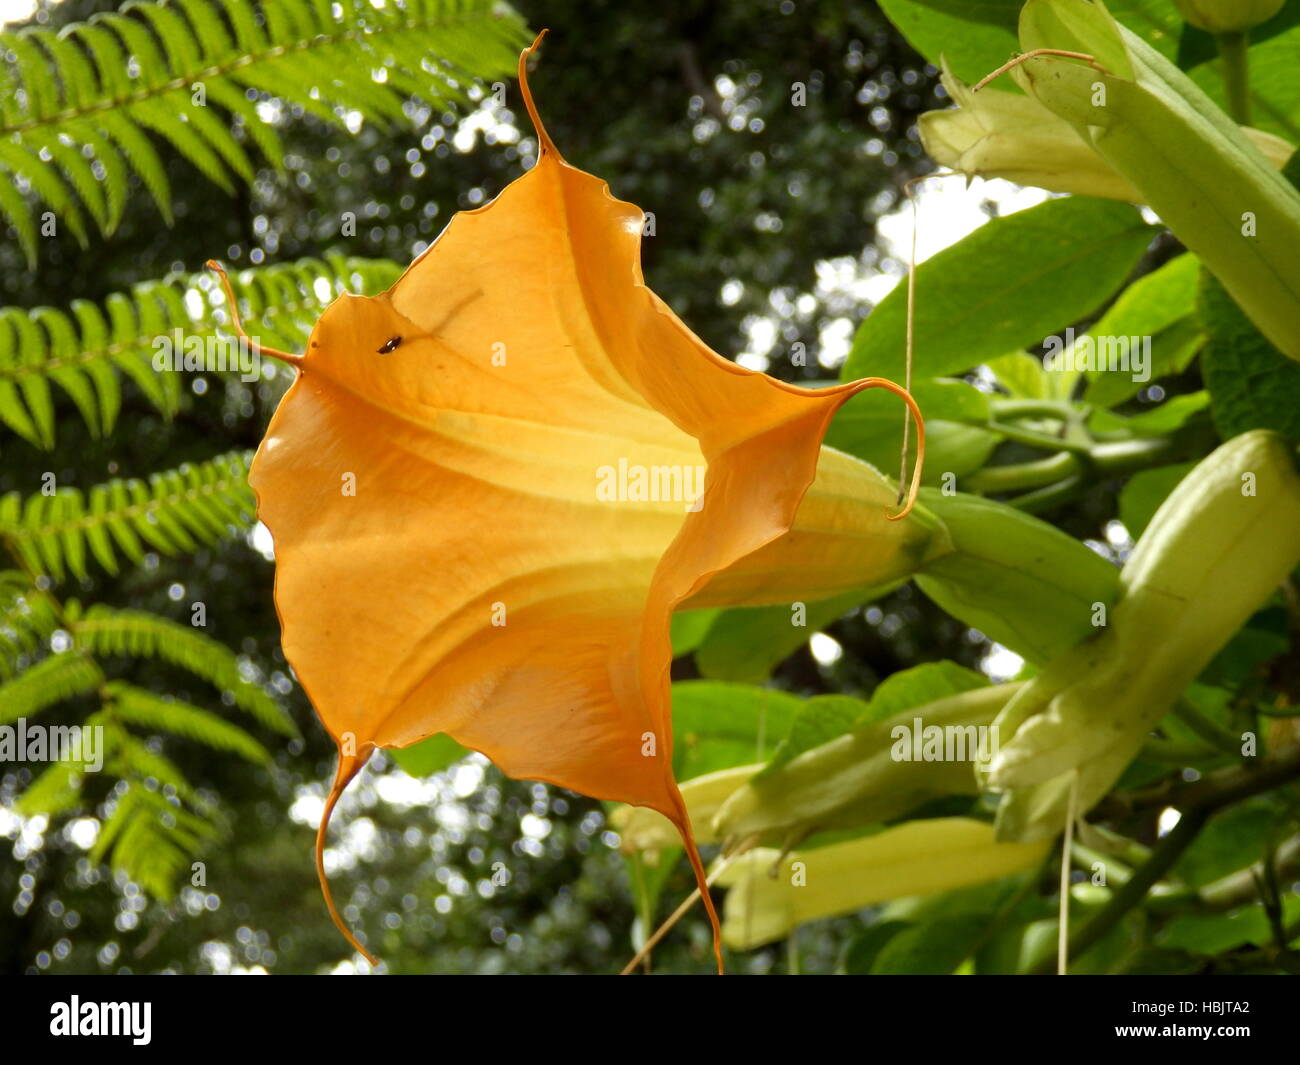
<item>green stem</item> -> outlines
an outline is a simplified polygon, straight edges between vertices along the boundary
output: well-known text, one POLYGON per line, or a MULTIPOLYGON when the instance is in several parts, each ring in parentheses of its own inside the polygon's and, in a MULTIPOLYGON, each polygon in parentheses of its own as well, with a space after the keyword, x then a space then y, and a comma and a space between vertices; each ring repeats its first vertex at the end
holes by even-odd
POLYGON ((1220 752, 1238 758, 1242 757, 1242 742, 1239 735, 1234 735, 1221 727, 1203 714, 1184 699, 1180 699, 1174 709, 1174 715, 1199 738, 1220 752))
POLYGON ((1216 38, 1221 59, 1228 114, 1240 125, 1249 125, 1251 108, 1249 85, 1248 37, 1245 32, 1220 34, 1216 38))
POLYGON ((1169 437, 1141 437, 1128 440, 1093 445, 1088 454, 1089 459, 1100 472, 1109 475, 1123 474, 1161 464, 1171 459, 1178 451, 1178 441, 1169 437))
MULTIPOLYGON (((1211 775, 1181 789, 1180 820, 1152 851, 1151 856, 1113 896, 1108 903, 1070 937, 1068 954, 1071 959, 1079 957, 1104 937, 1131 910, 1145 899, 1149 890, 1168 872, 1214 813, 1241 800, 1285 784, 1300 775, 1300 744, 1286 750, 1283 754, 1256 767, 1234 769, 1211 775)), ((1034 970, 1045 974, 1052 970, 1052 959, 1047 959, 1034 970)))
POLYGON ((990 409, 995 419, 1038 418, 1050 418, 1065 422, 1075 419, 1082 409, 1086 414, 1086 409, 1066 401, 1041 399, 1001 398, 990 398, 990 409))
POLYGON ((1150 737, 1144 741, 1141 749, 1142 755, 1147 758, 1184 767, 1191 763, 1222 755, 1221 749, 1202 742, 1186 742, 1150 737))
POLYGON ((1075 497, 1097 476, 1115 476, 1166 463, 1177 456, 1180 446, 1175 439, 1166 437, 1137 438, 1105 443, 1078 443, 996 423, 988 423, 987 428, 1031 446, 1052 448, 1058 453, 1045 459, 1030 462, 986 467, 963 479, 961 486, 964 491, 980 494, 1025 493, 1008 502, 1034 514, 1075 497))
POLYGON ((1081 463, 1078 457, 1064 451, 1052 457, 1031 462, 986 467, 962 480, 963 491, 982 494, 1001 493, 1023 491, 1051 484, 1081 471, 1081 463))
POLYGON ((1030 447, 1053 451, 1071 451, 1081 453, 1088 453, 1090 444, 1074 441, 1018 426, 1009 425, 991 420, 986 424, 985 428, 1000 435, 1005 439, 1023 444, 1030 447))
MULTIPOLYGON (((1186 811, 1171 831, 1165 835, 1154 849, 1151 858, 1132 875, 1114 894, 1106 905, 1072 934, 1069 940, 1068 956, 1072 960, 1078 958, 1099 941, 1133 908, 1142 902, 1149 890, 1175 863, 1194 839, 1210 816, 1210 809, 1186 811)), ((1047 959, 1036 967, 1036 974, 1051 973, 1053 959, 1047 959)))
POLYGON ((1086 490, 1088 483, 1082 475, 1073 475, 1051 485, 1016 496, 1006 501, 1008 505, 1032 514, 1041 513, 1059 505, 1072 501, 1086 490))

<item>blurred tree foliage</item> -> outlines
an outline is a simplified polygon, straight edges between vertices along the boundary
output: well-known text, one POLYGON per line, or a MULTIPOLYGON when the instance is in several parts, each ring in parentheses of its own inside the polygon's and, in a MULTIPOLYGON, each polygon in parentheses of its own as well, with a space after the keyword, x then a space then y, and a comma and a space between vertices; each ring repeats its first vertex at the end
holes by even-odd
MULTIPOLYGON (((936 103, 935 78, 872 5, 778 0, 526 3, 515 5, 532 28, 551 28, 534 85, 549 130, 569 161, 608 180, 615 194, 656 214, 656 232, 645 248, 648 281, 708 343, 732 356, 744 350, 750 316, 776 314, 782 324, 772 372, 816 377, 816 333, 830 317, 860 318, 864 306, 814 298, 818 262, 843 255, 873 266, 876 218, 898 201, 900 182, 921 166, 913 116, 936 103), (800 338, 810 347, 809 368, 792 367, 779 350, 800 338), (792 104, 796 84, 807 90, 803 107, 792 104)), ((276 755, 269 770, 178 743, 166 752, 225 811, 228 833, 205 851, 206 881, 165 905, 92 865, 64 821, 43 832, 7 819, 9 859, 0 862, 0 952, 6 972, 215 971, 257 966, 280 972, 329 971, 349 954, 326 917, 310 860, 311 838, 334 752, 284 663, 271 595, 272 563, 242 539, 175 560, 150 555, 145 566, 70 582, 66 594, 145 609, 188 623, 190 602, 206 603, 211 634, 255 663, 290 708, 305 740, 258 734, 276 755)), ((381 761, 349 792, 333 830, 359 861, 335 873, 335 894, 395 971, 612 971, 629 957, 633 912, 626 871, 598 803, 539 785, 510 781, 475 760, 415 785, 381 761), (508 884, 492 885, 497 862, 509 872, 508 884)), ((174 194, 175 225, 167 227, 146 195, 132 195, 117 233, 82 250, 67 234, 42 243, 39 270, 30 271, 13 241, 0 246, 3 303, 27 307, 96 299, 173 270, 197 271, 210 256, 237 266, 338 253, 408 262, 459 210, 483 204, 514 177, 534 146, 511 80, 504 110, 488 106, 475 117, 422 113, 412 126, 383 130, 365 124, 351 137, 296 112, 281 116, 287 166, 228 197, 160 144, 174 194), (355 237, 342 237, 339 219, 350 210, 359 218, 355 237)), ((56 449, 47 454, 9 436, 0 461, 0 491, 33 492, 45 470, 82 487, 116 476, 139 476, 258 443, 279 388, 211 374, 195 377, 170 423, 128 386, 118 429, 106 440, 93 439, 67 401, 61 401, 56 449)), ((973 664, 981 651, 961 626, 906 590, 830 628, 849 653, 829 668, 801 649, 777 671, 778 682, 799 692, 864 691, 901 664, 946 657, 973 664)), ((708 970, 707 928, 693 917, 655 957, 657 967, 708 970)), ((163 664, 134 665, 132 683, 211 706, 215 698, 163 664)), ((53 28, 114 7, 91 0, 42 5, 38 19, 53 28)), ((833 928, 804 937, 804 970, 833 966, 833 928)), ((7 806, 31 778, 24 768, 4 775, 0 798, 7 806)), ((684 868, 661 896, 664 914, 690 889, 684 868)), ((778 952, 762 951, 743 963, 763 971, 786 964, 778 952)))

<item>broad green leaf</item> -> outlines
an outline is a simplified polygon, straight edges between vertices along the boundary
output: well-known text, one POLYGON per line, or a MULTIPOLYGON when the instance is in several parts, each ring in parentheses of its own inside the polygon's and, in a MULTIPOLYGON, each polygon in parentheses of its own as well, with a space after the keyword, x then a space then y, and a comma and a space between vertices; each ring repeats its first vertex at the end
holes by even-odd
POLYGON ((1093 335, 1153 335, 1195 310, 1199 260, 1191 253, 1184 253, 1138 279, 1128 286, 1089 330, 1093 335))
POLYGON ((1256 428, 1272 429, 1300 443, 1300 364, 1286 357, 1265 339, 1218 282, 1207 274, 1201 284, 1198 314, 1209 339, 1201 358, 1202 374, 1211 397, 1211 412, 1220 436, 1226 439, 1256 428))
POLYGON ((871 706, 862 700, 844 695, 824 695, 814 697, 803 703, 785 738, 779 746, 770 763, 761 773, 767 773, 786 763, 802 752, 818 747, 851 730, 855 723, 869 714, 871 706))
POLYGON ((845 733, 921 705, 988 685, 989 681, 982 675, 948 661, 922 664, 893 674, 879 684, 868 701, 842 696, 819 696, 804 702, 789 730, 763 773, 772 771, 805 751, 826 743, 845 733))
POLYGON ((1173 397, 1149 409, 1130 417, 1119 416, 1103 410, 1094 411, 1088 422, 1092 430, 1099 433, 1115 433, 1143 437, 1151 437, 1167 435, 1182 427, 1207 408, 1210 402, 1209 392, 1201 391, 1173 397))
POLYGON ((866 710, 854 724, 858 726, 881 720, 908 709, 964 692, 987 686, 990 682, 981 674, 949 661, 939 661, 919 665, 893 674, 885 679, 874 691, 866 710))
POLYGON ((1211 820, 1201 831, 1174 867, 1174 873, 1191 887, 1198 888, 1249 866, 1261 858, 1266 844, 1277 825, 1278 809, 1266 800, 1252 800, 1230 809, 1211 820))
MULTIPOLYGON (((1259 611, 1244 628, 1239 630, 1202 673, 1202 679, 1208 684, 1222 685, 1234 692, 1241 688, 1268 663, 1286 654, 1291 646, 1288 616, 1285 609, 1280 606, 1259 611)), ((1193 685, 1186 695, 1198 709, 1204 710, 1203 700, 1197 700, 1196 696, 1203 685, 1193 685)), ((1214 692, 1222 689, 1209 688, 1204 690, 1214 692)))
POLYGON ((674 770, 678 780, 685 780, 724 768, 767 760, 788 731, 803 702, 799 697, 775 690, 746 685, 711 681, 684 681, 673 684, 674 770))
POLYGON ((1184 26, 1183 19, 1173 0, 1111 0, 1106 6, 1110 13, 1123 25, 1172 60, 1177 53, 1180 36, 1184 26))
POLYGON ((471 752, 444 733, 439 733, 407 748, 392 749, 387 752, 401 769, 414 778, 425 777, 444 770, 471 752))
MULTIPOLYGON (((955 478, 965 477, 982 468, 987 462, 1000 439, 996 434, 976 426, 942 420, 926 420, 926 458, 921 482, 928 486, 941 486, 955 478)), ((902 433, 901 420, 891 429, 883 428, 880 435, 851 440, 840 439, 831 445, 852 454, 896 478, 902 433)), ((913 431, 912 439, 914 448, 915 436, 913 431)))
POLYGON ((1088 403, 1107 407, 1116 405, 1134 394, 1147 382, 1182 370, 1200 345, 1202 336, 1199 326, 1192 318, 1195 308, 1199 262, 1193 255, 1183 254, 1129 285, 1088 332, 1096 352, 1101 355, 1122 338, 1129 353, 1138 345, 1151 344, 1151 363, 1145 380, 1134 380, 1134 373, 1124 373, 1098 366, 1091 371, 1084 398, 1088 403))
MULTIPOLYGON (((1010 351, 1037 346, 1047 336, 1091 314, 1119 288, 1145 250, 1154 231, 1131 205, 1067 196, 992 221, 917 267, 914 375, 929 378, 961 372, 1010 351)), ((902 381, 904 375, 906 290, 900 284, 871 313, 860 327, 842 373, 843 380, 879 375, 902 381)))
POLYGON ((796 625, 795 604, 753 608, 736 608, 723 611, 695 649, 696 662, 702 675, 707 679, 748 683, 757 683, 766 679, 777 665, 809 640, 812 634, 858 605, 883 596, 898 585, 894 584, 878 589, 868 589, 829 599, 803 604, 803 625, 796 625))
POLYGON ((985 365, 994 375, 999 383, 1012 397, 1036 399, 1045 398, 1049 393, 1049 386, 1046 372, 1040 360, 1024 352, 1015 352, 987 361, 985 365))
MULTIPOLYGON (((1268 918, 1262 906, 1256 904, 1225 914, 1184 914, 1174 917, 1156 937, 1157 945, 1167 949, 1181 949, 1201 954, 1218 954, 1247 944, 1264 945, 1271 942, 1272 934, 1268 918)), ((1299 900, 1287 900, 1293 913, 1299 900)))
POLYGON ((719 609, 680 610, 674 614, 671 620, 670 633, 673 657, 677 657, 694 651, 705 638, 716 620, 723 611, 719 609))
MULTIPOLYGON (((947 378, 923 378, 913 381, 911 392, 928 424, 931 419, 958 422, 984 423, 989 417, 988 395, 964 381, 947 378)), ((868 435, 877 435, 884 427, 901 429, 902 416, 896 398, 875 389, 855 397, 836 414, 826 440, 839 430, 841 440, 850 441, 868 435)))
POLYGON ((1189 471, 1194 467, 1195 463, 1183 463, 1140 471, 1131 476, 1119 494, 1119 519, 1135 540, 1140 536, 1161 504, 1189 471))
MULTIPOLYGON (((937 65, 939 56, 945 54, 956 72, 966 81, 973 81, 992 71, 1021 50, 1017 35, 1018 21, 1024 0, 882 0, 881 7, 914 47, 937 65), (970 71, 969 76, 962 73, 963 65, 970 71)), ((1169 58, 1175 57, 1184 23, 1173 0, 1112 0, 1106 7, 1117 20, 1169 58)), ((1007 78, 1005 89, 1013 85, 1007 78)))
MULTIPOLYGON (((955 74, 964 81, 972 83, 1002 65, 1018 51, 1016 24, 1022 0, 881 0, 880 7, 913 47, 937 67, 944 58, 955 74)), ((1014 91, 1014 86, 1008 81, 1008 87, 1014 91)))
POLYGON ((977 948, 988 927, 990 918, 988 914, 968 914, 952 917, 941 917, 936 920, 908 928, 891 937, 879 952, 870 972, 876 975, 946 975, 952 973, 964 959, 977 948))
POLYGON ((906 921, 880 921, 870 926, 851 940, 845 950, 840 965, 840 973, 847 975, 867 975, 872 971, 872 967, 883 948, 897 935, 912 926, 906 921))

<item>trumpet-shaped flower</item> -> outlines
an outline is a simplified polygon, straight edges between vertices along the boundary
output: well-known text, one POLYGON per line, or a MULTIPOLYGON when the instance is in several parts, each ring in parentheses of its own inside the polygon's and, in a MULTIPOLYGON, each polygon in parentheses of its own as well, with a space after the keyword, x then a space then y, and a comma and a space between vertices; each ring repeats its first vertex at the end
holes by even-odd
POLYGON ((658 810, 681 832, 701 886, 705 877, 672 768, 669 619, 679 603, 776 602, 799 591, 807 599, 906 575, 942 544, 931 518, 895 508, 896 490, 873 468, 820 447, 830 417, 854 393, 881 385, 912 401, 898 386, 874 379, 817 390, 800 389, 738 367, 707 348, 644 283, 638 261, 645 214, 611 196, 606 183, 565 163, 540 123, 527 85, 525 63, 536 42, 520 56, 520 86, 540 144, 536 165, 483 208, 459 215, 389 290, 372 298, 344 295, 322 314, 304 355, 283 355, 299 372, 272 420, 250 472, 260 514, 276 543, 276 595, 285 653, 341 754, 317 842, 317 861, 331 914, 355 945, 330 902, 321 858, 326 824, 338 797, 376 748, 408 746, 440 731, 489 756, 505 773, 658 810))
POLYGON ((1037 867, 1045 857, 1050 841, 1025 844, 995 842, 993 826, 983 822, 957 817, 909 821, 864 838, 786 854, 766 847, 744 853, 718 872, 717 883, 730 889, 726 898, 723 939, 732 949, 751 949, 786 937, 801 923, 849 913, 875 903, 976 885, 1037 867))
POLYGON ((1003 745, 988 765, 979 769, 992 789, 1007 791, 998 810, 998 838, 1029 841, 1050 837, 1063 827, 1072 801, 1081 815, 1106 794, 1138 752, 1150 732, 1199 673, 1300 562, 1300 483, 1291 446, 1278 434, 1255 429, 1228 440, 1190 472, 1159 508, 1120 575, 1121 594, 1104 630, 1060 655, 1013 697, 995 720, 1003 745))
POLYGON ((1018 84, 1041 104, 1065 120, 1140 194, 1141 198, 1220 281, 1261 332, 1286 355, 1300 360, 1300 340, 1294 325, 1300 315, 1300 194, 1249 137, 1182 71, 1141 38, 1117 23, 1099 0, 1028 0, 1019 17, 1019 40, 1024 52, 1011 72, 1018 84))
MULTIPOLYGON (((971 177, 999 178, 1051 191, 1113 199, 1140 205, 1147 199, 1065 119, 1051 111, 1035 97, 987 87, 976 91, 955 77, 945 65, 940 78, 956 108, 926 112, 919 119, 919 129, 926 151, 937 163, 971 177)), ((1283 138, 1249 127, 1241 127, 1241 132, 1277 170, 1283 168, 1296 148, 1283 138)))
POLYGON ((1264 22, 1276 15, 1283 6, 1284 0, 1176 0, 1177 6, 1186 21, 1201 29, 1215 34, 1240 33, 1264 22))

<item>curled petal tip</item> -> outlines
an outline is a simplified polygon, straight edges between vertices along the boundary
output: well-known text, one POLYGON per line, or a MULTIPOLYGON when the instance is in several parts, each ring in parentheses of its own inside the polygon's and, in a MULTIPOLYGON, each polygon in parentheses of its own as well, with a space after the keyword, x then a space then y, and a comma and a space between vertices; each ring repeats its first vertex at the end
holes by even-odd
POLYGON ((560 154, 546 131, 538 113, 527 79, 527 58, 537 51, 548 30, 542 28, 531 45, 521 51, 518 66, 518 80, 525 105, 539 141, 539 156, 549 152, 560 158, 560 154))
POLYGON ((925 429, 923 416, 915 400, 909 391, 896 383, 885 378, 867 378, 855 383, 854 391, 863 391, 873 388, 883 388, 895 394, 905 402, 916 424, 917 436, 916 457, 907 496, 899 510, 895 513, 886 514, 889 521, 897 521, 907 517, 911 512, 917 499, 923 468, 925 449, 925 429))
POLYGON ((204 265, 217 274, 228 305, 231 321, 231 328, 239 338, 247 342, 251 349, 262 355, 271 357, 295 367, 300 367, 305 357, 300 354, 287 352, 261 345, 259 341, 245 333, 239 314, 237 302, 226 271, 216 259, 208 259, 204 265))
POLYGON ((336 926, 351 946, 365 957, 372 966, 380 964, 378 958, 359 942, 355 935, 343 920, 335 905, 324 865, 324 853, 327 830, 335 805, 351 780, 364 766, 369 757, 369 750, 362 756, 347 756, 340 750, 338 768, 319 823, 316 841, 315 856, 319 881, 329 914, 336 926))

